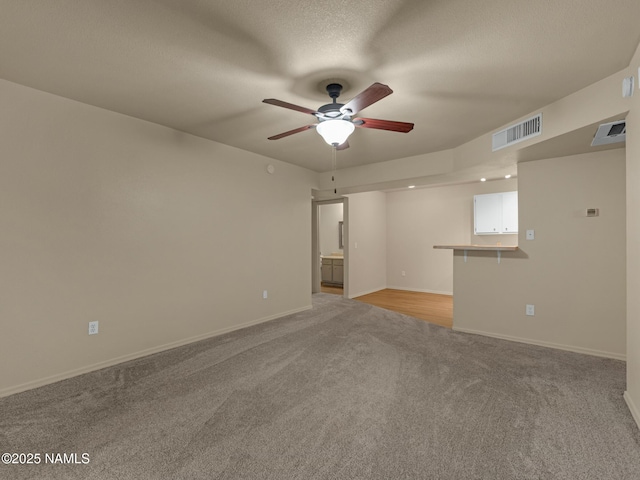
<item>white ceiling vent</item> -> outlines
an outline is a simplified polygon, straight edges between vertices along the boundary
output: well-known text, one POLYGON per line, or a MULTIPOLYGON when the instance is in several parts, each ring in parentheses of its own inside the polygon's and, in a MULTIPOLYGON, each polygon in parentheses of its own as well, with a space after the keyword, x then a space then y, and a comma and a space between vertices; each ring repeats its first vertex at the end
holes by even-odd
POLYGON ((542 113, 509 127, 494 134, 492 138, 492 151, 496 151, 506 147, 541 134, 542 120, 542 113))
POLYGON ((618 121, 612 122, 600 125, 597 130, 592 142, 591 146, 605 145, 625 141, 626 139, 626 120, 620 120, 618 121))

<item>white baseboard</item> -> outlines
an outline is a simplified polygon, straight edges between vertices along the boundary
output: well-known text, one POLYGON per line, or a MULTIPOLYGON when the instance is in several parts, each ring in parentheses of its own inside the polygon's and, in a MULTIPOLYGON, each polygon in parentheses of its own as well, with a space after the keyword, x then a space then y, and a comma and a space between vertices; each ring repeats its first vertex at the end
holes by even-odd
POLYGON ((383 290, 388 287, 380 287, 371 290, 355 293, 349 293, 348 299, 352 299, 361 296, 366 295, 377 292, 383 290))
POLYGON ((541 341, 530 339, 499 334, 483 331, 457 327, 454 325, 452 329, 459 332, 481 335, 490 337, 522 343, 540 346, 589 355, 626 361, 626 355, 612 352, 601 351, 597 350, 574 346, 541 341))
POLYGON ((412 288, 401 286, 388 286, 385 288, 391 289, 407 291, 425 293, 437 294, 442 295, 447 295, 452 296, 454 292, 446 291, 442 291, 426 289, 422 289, 412 288))
POLYGON ((8 387, 0 390, 0 398, 4 397, 63 380, 139 358, 217 336, 227 333, 270 321, 278 318, 312 309, 311 305, 261 318, 230 327, 226 327, 221 329, 143 350, 111 359, 68 371, 32 381, 15 386, 8 387))
POLYGON ((635 421, 639 428, 640 428, 640 412, 633 401, 633 400, 629 394, 628 391, 625 391, 623 396, 628 407, 635 421))

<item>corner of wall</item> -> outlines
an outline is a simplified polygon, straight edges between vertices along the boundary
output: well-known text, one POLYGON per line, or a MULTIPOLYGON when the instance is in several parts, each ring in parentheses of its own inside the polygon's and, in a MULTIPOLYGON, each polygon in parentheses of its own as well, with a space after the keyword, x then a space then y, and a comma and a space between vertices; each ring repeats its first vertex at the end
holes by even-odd
MULTIPOLYGON (((628 406, 636 422, 640 428, 640 414, 638 408, 640 404, 640 299, 637 294, 640 284, 640 257, 636 246, 640 243, 640 221, 636 213, 640 208, 640 88, 636 88, 631 99, 631 108, 627 116, 626 157, 626 183, 627 205, 626 233, 627 275, 627 321, 626 325, 627 345, 627 390, 624 395, 628 406)), ((640 85, 640 43, 629 66, 630 73, 636 78, 636 83, 640 85)))

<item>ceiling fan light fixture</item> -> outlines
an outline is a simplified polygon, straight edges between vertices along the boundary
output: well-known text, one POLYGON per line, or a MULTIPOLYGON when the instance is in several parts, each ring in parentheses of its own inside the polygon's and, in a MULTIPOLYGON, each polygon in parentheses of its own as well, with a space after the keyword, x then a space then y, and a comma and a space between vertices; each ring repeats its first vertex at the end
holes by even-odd
POLYGON ((340 119, 336 119, 332 120, 326 120, 322 121, 318 124, 316 129, 323 138, 327 144, 334 146, 342 145, 348 138, 355 129, 355 125, 351 121, 340 119))

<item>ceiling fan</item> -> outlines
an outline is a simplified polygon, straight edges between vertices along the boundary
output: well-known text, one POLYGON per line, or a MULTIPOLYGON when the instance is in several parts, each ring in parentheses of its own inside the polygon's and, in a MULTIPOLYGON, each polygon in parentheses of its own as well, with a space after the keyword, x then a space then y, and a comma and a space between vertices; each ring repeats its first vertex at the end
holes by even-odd
POLYGON ((347 140, 356 127, 378 129, 406 133, 413 129, 415 124, 411 123, 365 118, 352 118, 360 111, 394 92, 388 86, 380 83, 373 84, 345 104, 341 104, 336 101, 340 94, 343 87, 337 83, 328 84, 326 89, 333 102, 319 107, 317 111, 275 99, 264 99, 262 102, 312 115, 317 118, 318 123, 301 127, 269 137, 268 140, 277 140, 315 127, 318 132, 329 145, 341 150, 349 147, 347 140))

